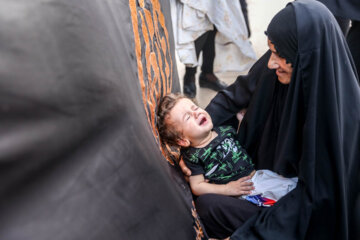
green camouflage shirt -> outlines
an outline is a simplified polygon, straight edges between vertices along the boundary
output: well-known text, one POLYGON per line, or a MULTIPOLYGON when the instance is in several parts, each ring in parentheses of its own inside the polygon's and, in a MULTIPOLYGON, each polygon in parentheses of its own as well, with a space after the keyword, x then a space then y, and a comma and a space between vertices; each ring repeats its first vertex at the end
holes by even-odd
POLYGON ((236 180, 242 177, 249 175, 254 169, 254 165, 250 157, 236 139, 236 134, 235 129, 230 126, 222 126, 214 129, 219 135, 206 146, 202 148, 196 148, 192 147, 181 149, 182 156, 187 165, 192 172, 192 175, 196 175, 203 174, 205 178, 211 180, 209 182, 221 184, 236 180))

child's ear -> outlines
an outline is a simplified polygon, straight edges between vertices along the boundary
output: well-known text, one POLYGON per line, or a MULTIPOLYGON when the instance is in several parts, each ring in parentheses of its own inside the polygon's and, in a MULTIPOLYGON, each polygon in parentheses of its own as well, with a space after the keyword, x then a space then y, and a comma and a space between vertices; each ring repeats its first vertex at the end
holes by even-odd
POLYGON ((189 147, 190 145, 190 141, 188 139, 178 138, 176 141, 179 146, 184 147, 189 147))

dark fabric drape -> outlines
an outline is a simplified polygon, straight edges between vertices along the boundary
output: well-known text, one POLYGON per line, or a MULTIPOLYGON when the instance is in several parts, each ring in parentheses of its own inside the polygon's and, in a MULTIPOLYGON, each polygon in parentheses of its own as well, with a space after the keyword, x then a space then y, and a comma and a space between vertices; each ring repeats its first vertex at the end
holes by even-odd
POLYGON ((161 0, 139 1, 101 0, 18 0, 0 0, 0 193, 0 239, 13 240, 25 239, 29 240, 134 239, 195 239, 196 235, 191 209, 183 194, 186 185, 176 183, 170 175, 175 173, 162 154, 150 123, 154 114, 153 94, 163 94, 169 91, 179 91, 172 37, 169 2, 161 0), (150 97, 144 108, 142 89, 147 89, 145 98, 150 97), (131 16, 137 16, 138 23, 132 25, 131 16), (138 66, 151 60, 150 68, 138 66), (148 76, 151 81, 139 81, 144 76, 148 76), (135 25, 139 34, 134 37, 135 25), (131 13, 129 5, 136 9, 131 13))
MULTIPOLYGON (((348 33, 347 37, 347 41, 354 60, 355 65, 357 69, 358 79, 360 78, 360 43, 359 45, 360 39, 360 21, 352 21, 352 25, 348 33)), ((360 16, 360 11, 359 14, 360 16)))

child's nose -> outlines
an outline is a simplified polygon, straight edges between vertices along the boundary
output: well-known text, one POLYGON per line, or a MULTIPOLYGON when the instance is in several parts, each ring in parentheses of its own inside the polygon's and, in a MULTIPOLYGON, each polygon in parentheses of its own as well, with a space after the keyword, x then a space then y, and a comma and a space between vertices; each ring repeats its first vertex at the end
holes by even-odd
POLYGON ((199 118, 198 117, 200 113, 199 112, 195 110, 194 112, 193 110, 193 115, 195 118, 199 118))

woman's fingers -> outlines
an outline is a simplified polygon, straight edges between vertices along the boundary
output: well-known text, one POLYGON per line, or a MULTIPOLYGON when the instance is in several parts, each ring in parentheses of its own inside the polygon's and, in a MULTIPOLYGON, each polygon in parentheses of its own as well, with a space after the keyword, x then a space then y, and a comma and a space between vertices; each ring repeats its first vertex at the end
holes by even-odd
POLYGON ((244 116, 242 113, 238 112, 236 115, 237 118, 239 122, 241 122, 244 116))
POLYGON ((236 115, 237 118, 240 123, 241 123, 241 122, 243 119, 247 109, 243 109, 239 111, 236 115))

